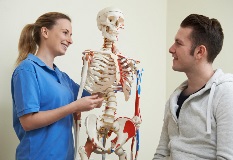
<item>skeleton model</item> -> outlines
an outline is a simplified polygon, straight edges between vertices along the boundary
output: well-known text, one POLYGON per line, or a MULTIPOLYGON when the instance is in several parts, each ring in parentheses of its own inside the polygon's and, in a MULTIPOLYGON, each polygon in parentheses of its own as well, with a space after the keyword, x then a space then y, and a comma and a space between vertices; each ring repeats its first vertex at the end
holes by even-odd
MULTIPOLYGON (((102 159, 105 159, 105 153, 109 154, 113 152, 119 156, 119 160, 126 160, 127 156, 122 147, 130 138, 134 138, 139 127, 141 120, 139 108, 138 104, 140 87, 138 87, 140 82, 141 73, 138 69, 137 71, 136 64, 140 62, 129 58, 122 55, 117 49, 114 43, 118 38, 119 31, 124 28, 124 17, 122 11, 116 8, 109 7, 100 11, 97 16, 97 24, 100 31, 101 31, 104 38, 104 43, 102 49, 99 51, 85 50, 83 58, 84 64, 82 72, 82 78, 78 95, 82 95, 83 88, 84 88, 91 93, 95 93, 99 92, 104 94, 104 102, 105 107, 104 114, 98 119, 96 115, 92 114, 87 117, 85 123, 88 136, 85 146, 79 147, 78 151, 82 160, 88 160, 92 152, 99 154, 102 154, 102 159), (137 78, 137 91, 135 105, 135 115, 133 118, 121 117, 117 118, 115 117, 117 104, 116 97, 116 92, 119 91, 124 92, 126 102, 129 98, 131 89, 131 85, 135 75, 137 78), (105 148, 106 139, 113 133, 116 133, 116 138, 111 141, 111 148, 105 148)), ((76 139, 76 153, 77 155, 77 141, 76 139)), ((76 155, 76 160, 78 159, 78 156, 76 155)))

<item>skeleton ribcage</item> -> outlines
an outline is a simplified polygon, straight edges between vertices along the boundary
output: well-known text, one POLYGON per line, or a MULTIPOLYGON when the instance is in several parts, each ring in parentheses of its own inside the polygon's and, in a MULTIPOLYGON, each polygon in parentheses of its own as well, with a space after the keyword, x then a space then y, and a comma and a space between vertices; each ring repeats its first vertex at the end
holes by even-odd
POLYGON ((88 68, 86 84, 85 85, 85 89, 91 93, 102 92, 103 92, 109 87, 116 81, 116 65, 114 61, 114 59, 112 59, 110 54, 109 54, 94 52, 93 60, 88 68))

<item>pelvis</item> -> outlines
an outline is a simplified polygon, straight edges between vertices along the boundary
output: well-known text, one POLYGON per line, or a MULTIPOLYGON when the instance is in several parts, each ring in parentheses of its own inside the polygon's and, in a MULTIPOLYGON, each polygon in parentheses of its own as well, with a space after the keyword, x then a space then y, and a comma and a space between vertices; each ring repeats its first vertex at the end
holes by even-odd
POLYGON ((130 118, 124 117, 120 117, 115 120, 114 123, 110 124, 105 123, 101 120, 98 119, 96 115, 92 114, 86 118, 85 124, 86 126, 86 131, 88 135, 88 139, 85 146, 79 148, 79 152, 82 160, 88 160, 92 152, 95 152, 100 154, 107 153, 117 152, 130 138, 134 137, 136 133, 136 128, 137 130, 135 123, 130 118), (104 135, 107 139, 112 133, 116 133, 116 137, 112 140, 111 141, 111 147, 109 148, 105 148, 103 144, 103 143, 100 142, 100 137, 101 139, 104 135))

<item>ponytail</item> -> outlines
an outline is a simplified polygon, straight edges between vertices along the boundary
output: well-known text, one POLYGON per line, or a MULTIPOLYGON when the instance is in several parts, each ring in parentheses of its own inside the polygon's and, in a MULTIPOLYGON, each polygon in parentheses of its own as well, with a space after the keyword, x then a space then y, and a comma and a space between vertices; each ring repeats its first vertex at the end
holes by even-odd
POLYGON ((21 62, 22 61, 27 57, 29 53, 35 54, 37 49, 37 46, 36 42, 35 42, 33 37, 34 24, 27 24, 23 29, 20 36, 18 45, 18 49, 19 53, 18 57, 16 61, 16 66, 18 66, 21 62))
POLYGON ((70 17, 62 13, 56 12, 49 12, 42 15, 38 18, 34 24, 29 24, 24 27, 21 33, 18 45, 18 49, 19 53, 18 57, 16 61, 16 67, 27 57, 29 53, 31 53, 35 55, 37 50, 37 44, 39 48, 39 46, 41 42, 40 31, 42 27, 46 27, 46 28, 50 29, 55 25, 57 20, 60 19, 66 19, 70 21, 71 23, 71 21, 70 17))

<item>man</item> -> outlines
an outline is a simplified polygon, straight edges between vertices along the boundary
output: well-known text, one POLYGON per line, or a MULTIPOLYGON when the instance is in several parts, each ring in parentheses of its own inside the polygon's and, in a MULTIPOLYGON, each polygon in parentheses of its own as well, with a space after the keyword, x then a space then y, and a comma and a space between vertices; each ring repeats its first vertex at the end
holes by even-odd
POLYGON ((233 160, 233 76, 229 74, 224 74, 221 69, 213 70, 212 63, 221 50, 224 37, 220 23, 215 19, 210 19, 206 16, 195 14, 191 14, 183 20, 177 33, 175 39, 175 43, 170 47, 169 51, 172 55, 173 59, 173 70, 186 73, 187 80, 180 85, 172 94, 166 105, 164 120, 160 141, 153 159, 168 160, 227 160, 233 160))

